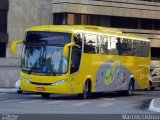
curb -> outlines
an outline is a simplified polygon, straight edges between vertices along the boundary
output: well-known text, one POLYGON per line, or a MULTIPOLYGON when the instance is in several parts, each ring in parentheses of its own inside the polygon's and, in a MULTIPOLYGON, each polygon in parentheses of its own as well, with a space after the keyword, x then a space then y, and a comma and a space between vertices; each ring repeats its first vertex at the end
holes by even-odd
POLYGON ((149 111, 158 112, 160 113, 160 98, 155 98, 154 100, 153 98, 150 104, 148 109, 149 111))
POLYGON ((0 88, 0 93, 3 92, 16 92, 18 90, 15 88, 0 88))

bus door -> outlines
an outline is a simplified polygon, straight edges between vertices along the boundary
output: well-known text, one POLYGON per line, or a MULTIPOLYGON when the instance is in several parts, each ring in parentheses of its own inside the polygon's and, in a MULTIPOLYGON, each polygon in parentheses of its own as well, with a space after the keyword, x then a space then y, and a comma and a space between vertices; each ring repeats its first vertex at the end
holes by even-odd
POLYGON ((79 71, 80 67, 81 60, 82 56, 82 40, 80 34, 79 34, 75 37, 74 38, 75 46, 72 47, 71 60, 71 66, 70 70, 71 78, 70 76, 71 84, 71 91, 74 92, 75 92, 75 89, 80 87, 78 86, 81 84, 79 71))

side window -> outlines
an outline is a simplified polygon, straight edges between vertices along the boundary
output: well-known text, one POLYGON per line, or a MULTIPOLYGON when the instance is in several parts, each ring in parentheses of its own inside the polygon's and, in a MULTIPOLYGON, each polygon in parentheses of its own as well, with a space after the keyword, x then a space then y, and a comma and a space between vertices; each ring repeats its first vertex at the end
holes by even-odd
POLYGON ((78 72, 80 66, 81 56, 81 51, 78 46, 74 46, 72 49, 72 56, 71 69, 70 73, 72 74, 73 73, 78 72))
POLYGON ((136 57, 137 56, 141 57, 142 55, 142 45, 141 41, 134 40, 133 43, 133 53, 136 57))
POLYGON ((82 34, 78 33, 78 34, 74 36, 74 38, 75 46, 73 46, 72 51, 72 59, 71 57, 72 60, 71 65, 71 69, 70 73, 72 74, 76 72, 78 72, 79 68, 80 68, 80 64, 82 52, 82 34))
POLYGON ((117 45, 118 41, 116 37, 109 37, 108 46, 108 54, 113 55, 118 55, 118 50, 117 45))
POLYGON ((148 42, 144 42, 143 40, 142 45, 142 57, 148 57, 149 55, 149 43, 148 42))
POLYGON ((122 39, 121 40, 121 55, 128 56, 132 56, 133 54, 133 50, 132 41, 133 40, 124 38, 122 39))
POLYGON ((95 48, 96 51, 96 55, 97 54, 101 53, 101 36, 99 35, 97 35, 96 46, 95 45, 96 50, 95 48))
POLYGON ((100 38, 100 42, 101 44, 100 49, 100 53, 103 54, 108 54, 108 36, 101 35, 100 38))
POLYGON ((82 34, 80 33, 76 34, 74 37, 74 41, 77 47, 78 45, 79 49, 82 49, 82 34))
POLYGON ((99 45, 98 47, 99 41, 97 41, 98 38, 96 34, 86 33, 84 33, 84 53, 98 54, 99 52, 99 45))
POLYGON ((141 41, 137 41, 137 56, 141 57, 142 55, 142 42, 141 41))
POLYGON ((123 43, 123 38, 119 38, 116 40, 118 40, 117 44, 116 47, 117 45, 118 55, 123 55, 124 52, 126 47, 125 43, 123 43))
POLYGON ((133 43, 133 53, 135 56, 144 57, 148 57, 149 55, 150 43, 149 42, 141 41, 134 40, 133 43))
POLYGON ((109 37, 108 36, 95 34, 89 33, 85 33, 84 36, 84 53, 99 54, 108 54, 109 39, 108 39, 109 37))

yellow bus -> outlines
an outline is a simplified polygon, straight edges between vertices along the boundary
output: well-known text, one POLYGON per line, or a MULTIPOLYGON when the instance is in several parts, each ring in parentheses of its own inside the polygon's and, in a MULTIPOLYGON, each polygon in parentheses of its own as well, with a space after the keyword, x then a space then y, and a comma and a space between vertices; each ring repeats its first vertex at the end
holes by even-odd
POLYGON ((149 84, 150 58, 150 43, 149 39, 148 39, 134 35, 122 33, 121 31, 117 29, 94 26, 81 25, 61 26, 49 25, 51 26, 36 26, 31 28, 27 30, 26 35, 24 40, 18 40, 12 43, 12 53, 16 54, 16 48, 17 44, 23 44, 23 48, 21 66, 21 76, 20 83, 22 91, 27 91, 32 92, 39 93, 45 98, 50 96, 50 94, 76 94, 80 95, 84 99, 88 98, 91 94, 96 92, 119 91, 123 92, 129 95, 133 95, 133 90, 140 89, 144 89, 148 88, 149 84))

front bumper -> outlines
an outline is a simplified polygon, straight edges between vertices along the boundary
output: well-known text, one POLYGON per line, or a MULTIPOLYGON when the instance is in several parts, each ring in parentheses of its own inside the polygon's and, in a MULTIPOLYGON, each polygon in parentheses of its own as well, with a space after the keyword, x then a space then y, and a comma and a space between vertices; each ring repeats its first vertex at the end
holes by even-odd
POLYGON ((69 83, 68 81, 64 83, 57 85, 54 86, 50 85, 36 85, 31 83, 27 83, 21 80, 20 82, 21 86, 21 90, 24 91, 30 92, 43 93, 48 93, 63 94, 72 94, 72 93, 69 88, 71 87, 69 87, 69 83))

